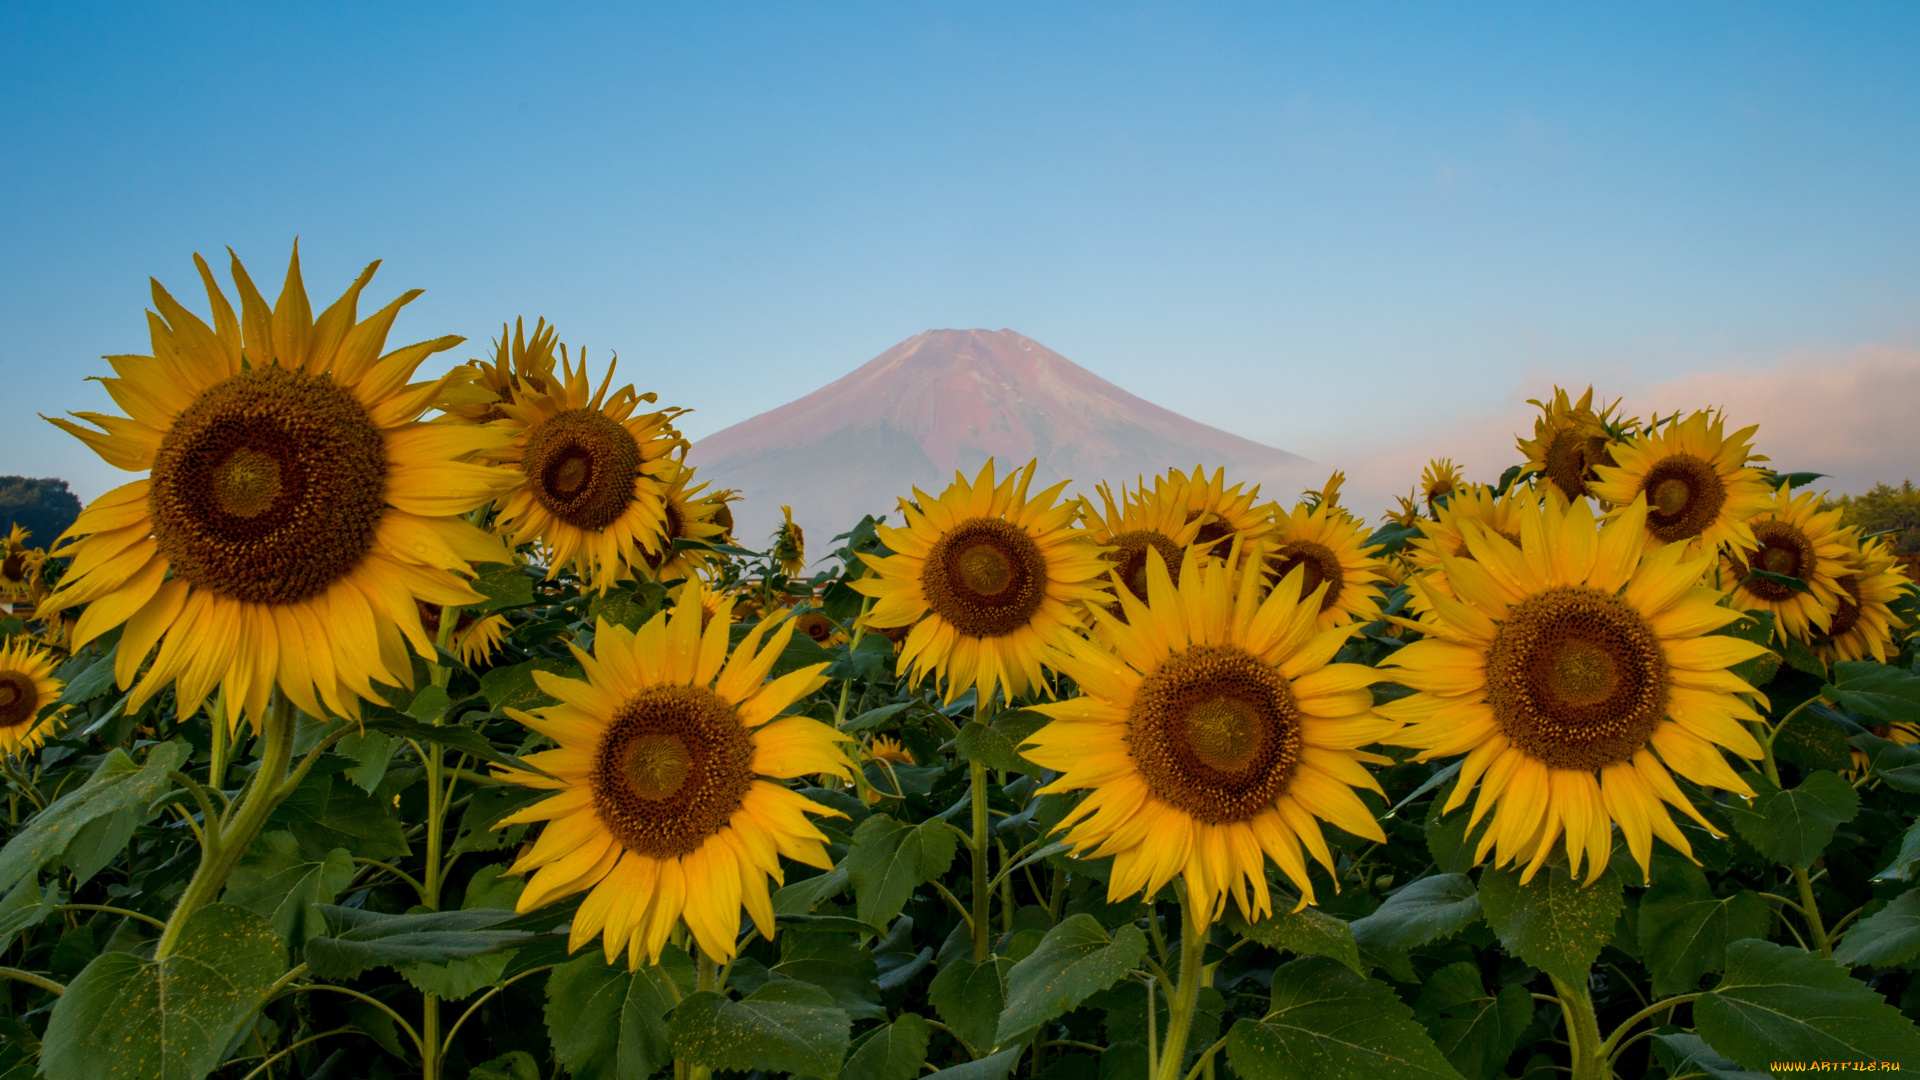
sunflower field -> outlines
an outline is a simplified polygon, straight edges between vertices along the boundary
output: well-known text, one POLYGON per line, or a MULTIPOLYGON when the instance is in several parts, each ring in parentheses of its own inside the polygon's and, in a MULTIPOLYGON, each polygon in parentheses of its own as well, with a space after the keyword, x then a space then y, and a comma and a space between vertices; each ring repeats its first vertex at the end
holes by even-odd
POLYGON ((810 547, 791 517, 772 537, 735 536, 731 496, 696 478, 672 409, 566 346, 545 322, 504 326, 489 358, 416 379, 455 336, 389 349, 388 329, 413 292, 361 317, 371 266, 324 312, 311 310, 296 256, 272 305, 234 260, 236 308, 204 259, 205 320, 153 285, 152 355, 107 357, 114 411, 52 421, 136 479, 92 501, 64 536, 5 540, 0 726, 8 821, 0 861, 0 1078, 701 1080, 721 1074, 883 1080, 1752 1077, 1800 1072, 1920 1070, 1920 671, 1914 655, 1915 590, 1884 539, 1844 526, 1804 474, 1773 470, 1750 429, 1712 409, 1638 418, 1556 389, 1502 476, 1475 483, 1436 460, 1394 512, 1369 524, 1340 503, 1340 475, 1288 506, 1203 465, 1079 495, 1031 486, 1036 466, 990 462, 810 547))

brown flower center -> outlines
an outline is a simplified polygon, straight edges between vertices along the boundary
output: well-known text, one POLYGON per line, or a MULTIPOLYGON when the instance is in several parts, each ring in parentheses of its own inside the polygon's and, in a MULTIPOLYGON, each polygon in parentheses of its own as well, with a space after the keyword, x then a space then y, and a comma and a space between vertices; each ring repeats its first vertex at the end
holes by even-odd
POLYGON ((1001 637, 1029 624, 1042 605, 1049 578, 1044 554, 1022 528, 996 518, 972 518, 961 522, 941 536, 930 548, 920 582, 930 610, 965 634, 976 637, 1001 637))
POLYGON ((1715 522, 1726 500, 1726 486, 1711 464, 1687 454, 1675 454, 1660 460, 1650 469, 1642 486, 1648 500, 1648 528, 1653 535, 1664 542, 1675 543, 1698 536, 1715 522))
POLYGON ((37 713, 40 704, 38 692, 32 680, 20 671, 0 671, 0 728, 11 729, 30 723, 37 713))
POLYGON ((1320 604, 1320 611, 1330 610, 1336 605, 1344 584, 1344 571, 1337 556, 1325 546, 1311 541, 1294 541, 1286 544, 1268 558, 1268 565, 1277 582, 1282 581, 1297 567, 1304 568, 1304 577, 1299 596, 1304 600, 1324 582, 1328 586, 1320 604))
POLYGON ((352 570, 371 547, 383 507, 387 467, 383 438, 358 401, 330 378, 275 366, 247 370, 210 387, 182 412, 159 444, 151 474, 149 505, 157 545, 176 574, 198 587, 241 601, 283 605, 312 597, 352 570))
POLYGON ((661 546, 661 551, 657 554, 642 547, 641 554, 649 568, 657 571, 673 555, 673 542, 685 534, 685 516, 675 498, 669 496, 664 503, 665 510, 661 546))
POLYGON ((1852 631, 1859 623, 1863 604, 1855 577, 1848 575, 1836 579, 1843 593, 1838 599, 1838 608, 1832 617, 1827 637, 1837 639, 1852 631))
POLYGON ((820 612, 808 612, 798 617, 795 621, 797 628, 804 634, 816 642, 824 645, 831 639, 836 629, 832 620, 820 612))
POLYGON ((1246 820, 1269 808, 1283 794, 1298 765, 1302 743, 1299 716, 1285 678, 1238 647, 1200 645, 1169 658, 1143 680, 1128 716, 1126 740, 1131 756, 1154 795, 1196 818, 1213 824, 1246 820))
POLYGON ((1488 698, 1501 729, 1516 746, 1553 768, 1593 770, 1632 758, 1666 714, 1669 691, 1668 662, 1657 635, 1636 610, 1621 598, 1582 586, 1559 586, 1530 597, 1510 609, 1488 653, 1488 698))
POLYGON ((1183 553, 1180 546, 1158 530, 1135 530, 1120 534, 1112 539, 1116 550, 1107 555, 1120 579, 1134 596, 1144 602, 1148 596, 1147 571, 1149 549, 1159 552, 1174 584, 1178 584, 1183 553))
POLYGON ((1544 472, 1548 479, 1571 501, 1589 495, 1589 484, 1598 478, 1593 469, 1598 465, 1614 465, 1605 437, 1585 435, 1575 430, 1565 430, 1555 435, 1543 456, 1544 472))
MULTIPOLYGON (((1816 566, 1816 555, 1812 542, 1800 529, 1785 521, 1770 519, 1751 523, 1751 528, 1759 548, 1745 554, 1747 567, 1804 580, 1809 579, 1816 566)), ((1757 599, 1772 603, 1783 603, 1792 599, 1796 592, 1789 585, 1752 577, 1736 567, 1742 588, 1757 599)))
POLYGON ((752 783, 753 744, 734 707, 706 688, 687 686, 648 687, 627 701, 611 718, 594 759, 589 785, 599 819, 628 850, 655 858, 671 858, 694 852, 732 818, 752 783))
POLYGON ((534 497, 560 520, 581 529, 598 531, 617 521, 632 503, 634 482, 643 463, 637 440, 619 423, 596 410, 581 408, 565 410, 537 426, 529 438, 521 463, 534 497))

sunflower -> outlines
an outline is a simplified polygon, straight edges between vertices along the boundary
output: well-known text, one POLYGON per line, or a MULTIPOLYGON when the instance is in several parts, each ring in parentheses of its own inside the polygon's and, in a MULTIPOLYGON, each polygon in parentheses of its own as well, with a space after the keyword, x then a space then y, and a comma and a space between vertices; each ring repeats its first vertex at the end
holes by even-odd
POLYGON ((22 637, 0 646, 0 754, 10 757, 24 756, 38 749, 59 718, 70 707, 57 704, 65 684, 51 677, 54 667, 53 656, 22 637))
POLYGON ((816 720, 780 713, 826 683, 817 664, 768 681, 769 672, 794 632, 790 623, 761 622, 729 653, 730 617, 715 618, 703 632, 703 588, 691 580, 671 612, 662 611, 637 632, 599 621, 591 655, 575 647, 586 681, 536 673, 535 680, 560 703, 531 715, 509 709, 515 719, 559 745, 525 759, 546 774, 497 767, 502 778, 557 794, 503 819, 501 824, 548 821, 543 833, 509 869, 513 874, 534 871, 517 903, 522 913, 590 889, 571 926, 570 950, 600 936, 609 963, 625 950, 629 967, 656 962, 675 925, 683 920, 704 954, 724 964, 733 957, 742 908, 769 940, 776 926, 766 879, 782 882, 781 856, 825 869, 832 867, 824 836, 806 817, 834 813, 775 781, 818 772, 850 779, 851 766, 838 744, 852 740, 816 720))
POLYGON ((1030 497, 1028 491, 1037 460, 996 484, 993 459, 987 460, 971 484, 961 474, 937 499, 915 488, 915 503, 902 500, 903 528, 878 527, 879 538, 895 555, 860 555, 872 572, 850 586, 875 600, 866 622, 877 629, 912 625, 898 659, 915 684, 929 674, 945 679, 948 703, 974 685, 983 705, 1002 687, 1010 700, 1041 681, 1041 646, 1070 637, 1079 626, 1073 606, 1109 602, 1107 591, 1097 583, 1109 568, 1102 549, 1073 524, 1078 505, 1058 502, 1066 481, 1030 497))
POLYGON ((795 617, 794 622, 797 630, 823 647, 845 643, 846 637, 832 618, 817 610, 808 610, 795 617))
POLYGON ((791 506, 781 506, 785 521, 774 533, 774 545, 771 555, 788 577, 797 577, 803 573, 806 565, 804 533, 803 529, 793 521, 791 506))
POLYGON ((1637 499, 1598 529, 1589 503, 1549 498, 1532 505, 1522 518, 1518 547, 1471 518, 1462 523, 1472 560, 1444 555, 1438 573, 1448 578, 1452 596, 1416 579, 1411 588, 1426 591, 1427 613, 1417 627, 1428 635, 1386 658, 1396 681, 1419 692, 1379 708, 1410 726, 1391 741, 1421 750, 1416 760, 1467 755, 1444 812, 1461 806, 1478 782, 1470 827, 1491 812, 1492 822, 1476 852, 1476 863, 1495 850, 1497 865, 1523 863, 1529 880, 1562 838, 1574 875, 1585 859, 1590 882, 1606 869, 1615 821, 1644 873, 1655 835, 1689 855, 1687 842, 1661 803, 1672 804, 1713 832, 1672 779, 1669 769, 1700 785, 1753 795, 1720 754, 1721 747, 1754 759, 1762 752, 1741 721, 1760 718, 1739 695, 1756 692, 1727 668, 1767 652, 1760 644, 1710 633, 1740 618, 1718 591, 1697 585, 1713 557, 1688 558, 1683 544, 1650 550, 1644 499, 1637 499))
POLYGON ((641 555, 656 581, 672 581, 690 578, 713 567, 717 556, 700 548, 674 549, 674 541, 684 539, 713 543, 723 542, 726 529, 714 519, 725 506, 724 493, 700 494, 709 484, 688 487, 695 475, 694 468, 675 461, 673 469, 665 474, 666 486, 662 499, 664 511, 659 551, 643 550, 641 555))
POLYGON ((373 682, 408 686, 412 669, 407 647, 430 659, 435 645, 418 618, 417 602, 464 605, 484 600, 460 578, 472 563, 507 561, 499 543, 458 516, 484 504, 515 481, 510 474, 466 460, 497 448, 505 436, 494 429, 415 420, 463 374, 408 384, 425 358, 462 340, 451 336, 381 354, 388 328, 413 291, 357 322, 355 304, 378 264, 370 265, 339 300, 314 319, 301 278, 296 248, 281 295, 271 310, 236 257, 231 270, 243 304, 238 318, 203 260, 195 256, 213 311, 212 329, 153 283, 152 356, 108 356, 119 377, 101 380, 127 416, 75 413, 104 431, 53 419, 117 467, 150 473, 93 501, 67 533, 73 563, 43 608, 48 613, 86 603, 73 635, 76 647, 124 623, 114 666, 119 685, 127 688, 156 644, 159 651, 129 700, 136 710, 169 682, 176 686, 180 716, 192 715, 216 684, 258 725, 275 686, 309 715, 358 715, 358 698, 374 696, 373 682))
POLYGON ((1750 548, 1722 551, 1721 568, 1733 608, 1773 613, 1775 636, 1783 643, 1790 637, 1806 638, 1828 631, 1844 593, 1836 578, 1848 573, 1846 559, 1851 551, 1840 526, 1841 508, 1822 511, 1820 497, 1810 491, 1796 498, 1782 485, 1762 512, 1745 523, 1757 543, 1750 548), (1750 569, 1764 570, 1803 581, 1806 591, 1797 591, 1787 585, 1751 576, 1750 569))
POLYGON ((550 579, 569 566, 592 590, 603 592, 645 568, 649 554, 657 559, 667 549, 664 537, 668 478, 678 467, 669 455, 685 444, 669 421, 679 410, 638 412, 639 405, 656 401, 655 394, 639 395, 629 386, 607 395, 615 365, 611 362, 597 391, 587 382, 585 356, 577 367, 571 364, 562 345, 561 372, 543 391, 526 384, 514 401, 499 405, 513 442, 500 459, 525 477, 525 484, 499 500, 499 527, 514 547, 539 539, 551 550, 550 579))
POLYGON ((1404 526, 1415 526, 1422 520, 1417 490, 1410 490, 1409 495, 1395 496, 1396 507, 1385 514, 1385 520, 1404 526))
POLYGON ((29 598, 34 591, 34 583, 47 556, 43 549, 29 548, 26 542, 32 533, 16 523, 12 527, 10 536, 0 543, 0 601, 15 601, 29 598))
POLYGON ((1535 422, 1534 439, 1518 439, 1518 450, 1526 456, 1525 472, 1542 474, 1570 501, 1588 496, 1596 480, 1595 467, 1615 465, 1611 450, 1613 443, 1637 426, 1637 421, 1621 421, 1612 417, 1619 400, 1597 412, 1592 409, 1593 387, 1589 387, 1577 403, 1572 402, 1565 390, 1556 386, 1552 402, 1529 399, 1543 414, 1535 422))
POLYGON ((1363 764, 1390 761, 1357 749, 1390 736, 1399 725, 1374 713, 1368 686, 1381 678, 1364 665, 1328 663, 1353 631, 1321 628, 1317 604, 1301 596, 1307 574, 1297 569, 1263 595, 1256 574, 1235 575, 1227 564, 1199 562, 1186 551, 1177 587, 1157 551, 1148 556, 1149 601, 1120 593, 1125 620, 1098 609, 1093 639, 1069 638, 1051 663, 1078 683, 1084 696, 1034 707, 1053 721, 1027 739, 1026 758, 1063 775, 1043 791, 1094 790, 1059 823, 1077 850, 1092 857, 1114 856, 1109 900, 1154 893, 1179 874, 1197 911, 1217 914, 1228 894, 1250 921, 1272 911, 1263 860, 1270 857, 1300 892, 1302 906, 1316 901, 1302 849, 1338 880, 1320 820, 1379 843, 1386 840, 1375 818, 1353 789, 1381 790, 1363 764))
MULTIPOLYGON (((1436 512, 1434 520, 1418 522, 1422 535, 1410 541, 1406 553, 1415 571, 1424 573, 1440 569, 1443 557, 1473 558, 1466 544, 1462 523, 1470 518, 1516 545, 1520 542, 1520 519, 1533 508, 1538 496, 1527 488, 1517 487, 1497 495, 1485 484, 1464 485, 1436 512)), ((1429 580, 1429 587, 1452 597, 1451 586, 1443 573, 1429 580)), ((1415 594, 1411 602, 1420 611, 1420 594, 1415 594)))
POLYGON ((1197 464, 1190 476, 1172 468, 1165 476, 1155 478, 1156 497, 1167 499, 1185 498, 1187 520, 1199 520, 1201 527, 1193 543, 1216 552, 1225 552, 1236 534, 1242 538, 1244 552, 1273 532, 1272 505, 1256 506, 1260 488, 1258 484, 1243 492, 1244 484, 1225 485, 1225 468, 1216 468, 1210 478, 1202 467, 1197 464), (1160 493, 1163 485, 1173 490, 1166 494, 1160 493))
POLYGON ((1419 486, 1420 495, 1430 515, 1437 515, 1441 500, 1450 499, 1462 485, 1461 469, 1449 459, 1433 459, 1423 472, 1419 486))
MULTIPOLYGON (((503 615, 495 614, 480 616, 469 610, 462 610, 455 623, 451 638, 453 651, 464 665, 471 669, 490 660, 498 651, 510 630, 510 625, 503 615)), ((443 610, 441 606, 422 602, 419 606, 422 624, 426 631, 437 639, 443 610)))
MULTIPOLYGON (((900 742, 884 735, 875 735, 864 755, 867 761, 876 765, 882 774, 890 774, 893 766, 911 766, 916 764, 914 757, 900 742)), ((870 805, 877 805, 884 796, 900 791, 896 780, 887 785, 893 790, 885 792, 879 787, 868 787, 864 800, 870 805)))
POLYGON ((1825 637, 1815 642, 1815 651, 1826 660, 1863 660, 1870 656, 1882 663, 1899 651, 1894 643, 1894 631, 1905 627, 1905 622, 1891 611, 1891 604, 1914 584, 1902 571, 1897 559, 1879 537, 1861 541, 1855 529, 1842 532, 1850 547, 1843 561, 1849 572, 1836 577, 1841 593, 1825 637))
POLYGON ((1346 479, 1346 474, 1341 470, 1334 470, 1322 488, 1318 490, 1309 489, 1301 493, 1303 501, 1314 507, 1339 508, 1340 493, 1346 479))
POLYGON ((1590 495, 1622 509, 1644 494, 1649 508, 1645 521, 1654 546, 1679 543, 1693 550, 1713 550, 1731 546, 1758 547, 1745 522, 1766 508, 1773 494, 1762 473, 1746 462, 1766 460, 1751 454, 1750 439, 1757 428, 1751 426, 1727 436, 1722 415, 1701 410, 1684 419, 1675 418, 1657 431, 1647 430, 1610 447, 1616 465, 1598 464, 1592 468, 1598 480, 1587 485, 1590 495))
POLYGON ((546 392, 555 381, 557 330, 539 318, 531 339, 525 334, 523 319, 516 319, 509 339, 507 326, 503 324, 501 336, 494 341, 494 359, 491 363, 476 359, 468 362, 472 387, 481 392, 470 396, 484 400, 441 401, 441 408, 449 415, 470 423, 483 423, 503 419, 506 415, 501 406, 513 403, 524 392, 546 392))
POLYGON ((1093 542, 1110 549, 1106 555, 1116 579, 1138 598, 1146 599, 1146 551, 1155 549, 1177 574, 1184 550, 1194 543, 1203 525, 1201 517, 1188 518, 1185 500, 1174 496, 1178 489, 1157 485, 1153 491, 1147 491, 1143 482, 1131 492, 1123 484, 1120 503, 1116 504, 1110 486, 1103 482, 1095 486, 1106 510, 1103 516, 1088 499, 1080 499, 1081 517, 1093 542))
POLYGON ((1266 549, 1265 573, 1277 583, 1296 567, 1306 567, 1302 594, 1310 597, 1324 584, 1318 623, 1323 629, 1352 621, 1369 622, 1378 616, 1378 594, 1375 585, 1386 580, 1385 562, 1363 545, 1367 534, 1365 526, 1335 506, 1313 507, 1301 502, 1290 513, 1273 513, 1277 528, 1271 542, 1277 545, 1266 549))

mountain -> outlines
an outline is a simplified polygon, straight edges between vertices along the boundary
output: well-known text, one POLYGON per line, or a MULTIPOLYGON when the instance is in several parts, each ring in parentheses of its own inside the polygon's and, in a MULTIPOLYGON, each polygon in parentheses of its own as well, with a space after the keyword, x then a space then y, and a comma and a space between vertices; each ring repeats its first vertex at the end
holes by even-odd
POLYGON ((1128 393, 1033 340, 1011 330, 930 330, 895 346, 837 381, 793 402, 708 436, 693 445, 688 458, 715 487, 740 489, 744 498, 734 505, 739 537, 750 546, 759 546, 780 521, 779 505, 791 503, 814 556, 825 554, 825 542, 869 512, 899 522, 895 503, 915 486, 936 493, 961 469, 970 475, 991 455, 1004 471, 1038 457, 1034 492, 1066 478, 1077 482, 1074 490, 1090 494, 1095 481, 1130 482, 1175 467, 1226 467, 1230 483, 1239 480, 1283 485, 1266 492, 1270 497, 1289 496, 1311 479, 1308 460, 1188 419, 1128 393))

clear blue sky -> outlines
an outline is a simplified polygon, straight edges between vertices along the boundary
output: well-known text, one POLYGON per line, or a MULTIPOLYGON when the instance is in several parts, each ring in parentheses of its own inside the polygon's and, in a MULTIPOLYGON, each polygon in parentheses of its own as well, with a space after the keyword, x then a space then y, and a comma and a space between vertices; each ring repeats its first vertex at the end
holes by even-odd
POLYGON ((796 397, 927 327, 1014 327, 1143 396, 1238 433, 1324 459, 1367 433, 1416 433, 1512 393, 1529 372, 1618 368, 1649 378, 1814 349, 1913 339, 1920 308, 1920 4, 1282 5, 1267 4, 51 5, 4 0, 0 14, 0 472, 66 476, 89 497, 120 477, 33 414, 108 406, 83 376, 106 373, 100 354, 146 351, 147 276, 193 294, 192 253, 236 248, 262 282, 277 282, 297 234, 317 304, 330 301, 367 259, 386 259, 369 297, 427 288, 397 331, 408 340, 463 332, 465 360, 515 314, 546 315, 595 357, 617 349, 629 379, 687 407, 696 437, 796 397))

